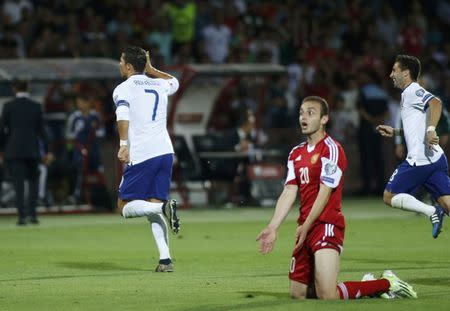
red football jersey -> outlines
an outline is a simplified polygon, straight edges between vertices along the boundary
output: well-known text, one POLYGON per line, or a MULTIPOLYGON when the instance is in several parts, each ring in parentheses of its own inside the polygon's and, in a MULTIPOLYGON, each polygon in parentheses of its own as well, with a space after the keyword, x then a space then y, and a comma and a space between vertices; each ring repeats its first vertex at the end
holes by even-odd
POLYGON ((317 221, 333 224, 337 227, 341 228, 345 228, 345 221, 341 209, 343 181, 344 172, 347 166, 347 160, 342 146, 328 135, 321 140, 315 146, 311 147, 305 142, 293 148, 289 155, 288 162, 288 173, 285 185, 296 185, 299 187, 300 203, 300 214, 297 222, 299 225, 303 223, 309 214, 318 194, 321 183, 333 188, 332 193, 325 207, 317 221))

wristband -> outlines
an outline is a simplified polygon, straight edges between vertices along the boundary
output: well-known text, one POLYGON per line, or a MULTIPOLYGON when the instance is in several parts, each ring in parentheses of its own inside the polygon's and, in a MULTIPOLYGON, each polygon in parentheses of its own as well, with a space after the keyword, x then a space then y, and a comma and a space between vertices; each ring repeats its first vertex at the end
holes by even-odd
POLYGON ((122 146, 128 146, 128 141, 126 140, 120 140, 120 141, 119 145, 122 146))
POLYGON ((435 131, 436 129, 436 127, 434 126, 428 126, 426 132, 435 131))

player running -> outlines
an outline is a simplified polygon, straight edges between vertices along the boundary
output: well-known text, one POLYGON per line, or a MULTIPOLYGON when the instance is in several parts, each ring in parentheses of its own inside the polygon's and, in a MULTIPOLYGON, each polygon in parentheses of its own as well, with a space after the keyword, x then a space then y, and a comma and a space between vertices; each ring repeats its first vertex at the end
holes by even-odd
POLYGON ((173 272, 173 266, 168 245, 167 225, 162 215, 166 217, 172 231, 177 234, 179 227, 179 220, 176 214, 176 202, 172 200, 168 201, 172 170, 173 156, 174 150, 166 127, 167 115, 168 96, 176 92, 179 86, 178 80, 173 76, 155 69, 150 62, 149 53, 138 47, 128 47, 122 54, 120 60, 120 73, 126 80, 116 87, 113 93, 113 99, 116 106, 117 125, 120 138, 119 160, 127 164, 119 187, 118 206, 124 218, 147 216, 151 226, 160 255, 159 263, 155 272, 173 272), (150 79, 146 74, 155 77, 150 79))
POLYGON ((260 252, 264 254, 268 253, 272 250, 276 240, 278 229, 291 209, 299 191, 301 199, 300 215, 297 221, 296 240, 289 272, 291 297, 301 299, 306 298, 333 299, 351 299, 391 292, 391 296, 397 297, 416 298, 417 294, 409 284, 401 280, 391 271, 385 271, 380 279, 358 282, 345 282, 337 284, 340 257, 343 247, 345 224, 344 217, 341 211, 341 202, 344 172, 347 166, 347 160, 343 149, 339 143, 325 133, 325 126, 329 119, 327 102, 322 97, 310 96, 301 101, 299 121, 302 133, 307 135, 307 141, 293 148, 289 155, 287 167, 288 171, 284 189, 278 199, 273 217, 268 225, 259 235, 257 239, 260 243, 260 252))
POLYGON ((442 112, 442 105, 441 101, 422 87, 417 83, 420 73, 421 67, 419 59, 413 56, 403 55, 398 55, 392 69, 390 76, 395 87, 402 89, 401 102, 401 118, 403 129, 396 129, 386 125, 379 125, 376 129, 382 136, 391 137, 404 134, 408 153, 405 161, 400 164, 393 173, 388 182, 382 198, 386 204, 393 207, 424 214, 430 218, 432 225, 432 236, 436 239, 441 231, 445 211, 450 212, 450 179, 448 175, 448 166, 446 157, 442 149, 439 145, 439 138, 436 133, 436 128, 442 112), (435 207, 421 202, 411 195, 419 186, 423 186, 440 205, 435 207))

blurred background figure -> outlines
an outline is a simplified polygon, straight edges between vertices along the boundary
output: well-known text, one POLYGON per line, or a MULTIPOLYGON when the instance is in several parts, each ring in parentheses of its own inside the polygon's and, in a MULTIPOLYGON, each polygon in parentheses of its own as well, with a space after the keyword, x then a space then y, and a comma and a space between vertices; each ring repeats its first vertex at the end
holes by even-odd
POLYGON ((254 115, 251 111, 247 111, 242 119, 241 123, 231 134, 230 141, 230 145, 233 146, 233 151, 241 153, 245 156, 239 158, 236 168, 236 174, 233 183, 231 198, 232 203, 238 205, 255 205, 255 200, 251 194, 251 182, 248 175, 248 166, 261 160, 260 154, 261 148, 267 140, 267 136, 260 130, 256 126, 256 120, 254 115))
POLYGON ((13 184, 16 196, 16 205, 19 217, 17 225, 26 225, 28 221, 33 224, 39 223, 36 211, 37 198, 38 194, 38 180, 39 174, 38 167, 41 157, 40 142, 47 146, 47 137, 44 126, 41 104, 31 100, 27 81, 17 81, 12 85, 16 95, 15 99, 5 103, 0 121, 0 133, 3 137, 3 150, 6 167, 13 184), (25 192, 25 181, 28 181, 28 190, 25 192), (27 199, 25 202, 25 193, 27 193, 27 199))
POLYGON ((76 98, 76 105, 77 109, 69 116, 67 127, 66 136, 68 140, 72 164, 76 178, 72 181, 73 189, 73 197, 75 202, 79 203, 81 199, 83 179, 87 173, 103 171, 102 161, 100 155, 100 138, 104 137, 105 132, 99 115, 96 111, 92 109, 90 99, 87 95, 82 94, 78 94, 76 98))
POLYGON ((361 79, 361 87, 359 92, 360 96, 358 104, 358 108, 360 116, 360 123, 358 135, 360 152, 360 161, 361 167, 360 171, 362 184, 361 194, 366 195, 368 194, 381 195, 383 192, 385 182, 384 169, 384 161, 381 135, 376 134, 375 127, 389 117, 388 102, 388 97, 385 91, 381 87, 375 72, 369 73, 363 73, 361 79))

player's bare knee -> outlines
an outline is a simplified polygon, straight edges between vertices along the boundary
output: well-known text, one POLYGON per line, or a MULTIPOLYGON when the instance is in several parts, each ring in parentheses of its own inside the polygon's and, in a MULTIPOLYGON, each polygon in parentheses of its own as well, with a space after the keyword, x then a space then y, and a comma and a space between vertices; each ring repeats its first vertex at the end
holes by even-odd
POLYGON ((293 299, 306 299, 306 292, 302 292, 294 290, 291 289, 290 292, 290 297, 293 299))
POLYGON ((307 297, 307 286, 303 284, 298 283, 293 281, 291 281, 290 286, 290 291, 289 289, 290 295, 290 297, 293 299, 306 299, 307 297))
POLYGON ((317 298, 321 300, 335 300, 339 298, 337 292, 336 288, 328 288, 324 289, 316 288, 316 290, 317 298))
POLYGON ((391 203, 392 197, 395 195, 393 194, 392 193, 388 191, 384 191, 383 196, 383 200, 386 205, 391 206, 393 205, 391 203))
POLYGON ((117 210, 120 214, 124 214, 122 212, 124 207, 127 202, 120 199, 118 199, 117 202, 117 210))

